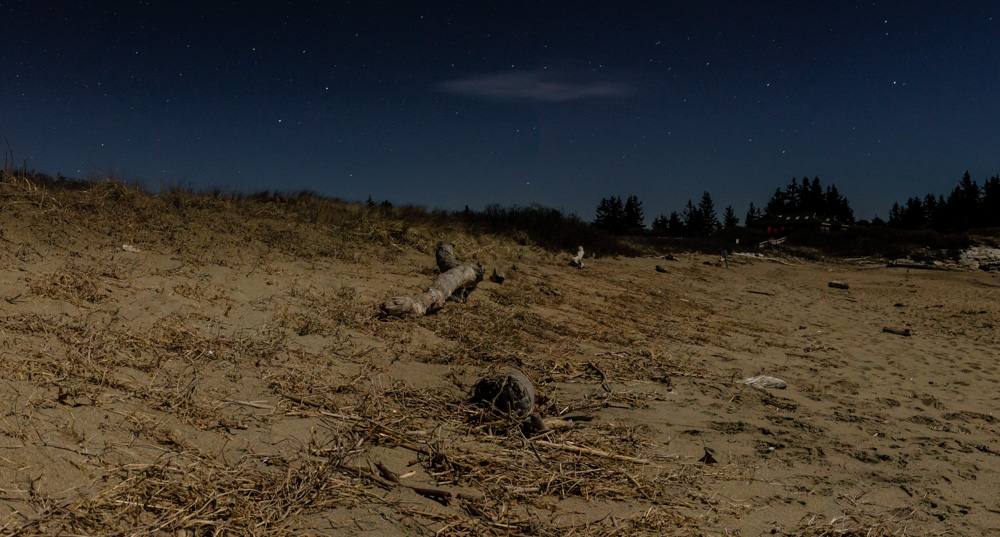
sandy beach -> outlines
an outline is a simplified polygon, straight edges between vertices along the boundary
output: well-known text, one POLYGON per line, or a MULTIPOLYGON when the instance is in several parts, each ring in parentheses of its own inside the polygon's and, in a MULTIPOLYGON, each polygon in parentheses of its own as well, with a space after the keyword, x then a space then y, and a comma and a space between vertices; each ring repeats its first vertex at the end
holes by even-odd
POLYGON ((1000 532, 1000 395, 1000 275, 983 271, 890 268, 880 259, 812 261, 786 256, 779 261, 676 253, 674 259, 587 257, 582 271, 567 266, 573 252, 551 253, 510 240, 375 218, 358 205, 309 219, 278 204, 198 198, 152 199, 123 188, 96 187, 84 192, 46 191, 7 181, 0 206, 0 329, 3 339, 0 381, 0 527, 5 535, 64 534, 165 535, 994 535, 1000 532), (504 270, 504 283, 483 282, 467 296, 424 318, 382 318, 378 303, 425 290, 437 275, 433 251, 439 241, 453 242, 458 259, 504 270), (534 381, 541 417, 577 416, 528 439, 515 422, 465 402, 478 377, 505 366, 519 367, 534 381), (758 388, 738 382, 758 374, 780 378, 787 388, 758 388))

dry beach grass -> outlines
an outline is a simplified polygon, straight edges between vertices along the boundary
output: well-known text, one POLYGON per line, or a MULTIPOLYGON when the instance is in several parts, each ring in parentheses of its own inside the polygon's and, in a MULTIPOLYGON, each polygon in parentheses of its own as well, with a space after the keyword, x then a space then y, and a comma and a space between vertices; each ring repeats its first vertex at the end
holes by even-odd
POLYGON ((468 232, 461 225, 412 216, 407 209, 371 208, 308 196, 232 198, 173 191, 154 196, 111 180, 59 186, 7 174, 0 180, 0 406, 0 533, 7 535, 817 535, 988 535, 1000 531, 998 385, 1000 277, 984 272, 906 270, 864 261, 759 260, 730 257, 728 268, 701 254, 675 255, 675 260, 599 257, 579 271, 566 266, 572 252, 552 254, 529 241, 468 232), (460 259, 506 270, 506 282, 484 282, 466 298, 424 318, 386 319, 376 315, 381 300, 424 290, 434 277, 434 245, 450 240, 460 259), (470 388, 483 373, 512 364, 534 379, 542 416, 589 416, 530 439, 509 418, 466 403, 470 388), (761 373, 787 380, 786 390, 762 390, 736 382, 761 373), (910 338, 881 331, 883 327, 909 328, 910 338), (827 287, 830 279, 851 283, 847 290, 827 287))

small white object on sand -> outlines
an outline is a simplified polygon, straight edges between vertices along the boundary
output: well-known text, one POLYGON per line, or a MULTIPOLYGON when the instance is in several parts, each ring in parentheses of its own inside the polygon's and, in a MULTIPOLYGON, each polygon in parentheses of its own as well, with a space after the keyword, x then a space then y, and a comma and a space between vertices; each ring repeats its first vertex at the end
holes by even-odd
POLYGON ((744 379, 738 382, 759 388, 769 388, 784 389, 787 387, 787 383, 783 380, 769 376, 761 375, 759 376, 751 377, 744 379))

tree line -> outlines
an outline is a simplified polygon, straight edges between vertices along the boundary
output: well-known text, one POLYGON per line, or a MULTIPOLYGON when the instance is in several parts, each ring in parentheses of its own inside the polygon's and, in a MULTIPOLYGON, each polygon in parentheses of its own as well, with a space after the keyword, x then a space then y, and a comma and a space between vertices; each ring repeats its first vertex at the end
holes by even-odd
POLYGON ((889 212, 888 227, 904 230, 931 229, 940 232, 958 232, 976 228, 1000 227, 1000 177, 994 176, 979 186, 966 171, 959 183, 948 196, 928 194, 923 197, 911 197, 902 205, 896 201, 889 212))
MULTIPOLYGON (((943 233, 959 232, 971 229, 1000 227, 1000 176, 993 176, 980 185, 972 179, 967 171, 948 196, 928 194, 923 197, 910 197, 904 204, 894 203, 889 212, 888 227, 901 230, 931 229, 943 233)), ((772 217, 798 215, 814 215, 834 218, 845 224, 855 224, 855 215, 847 198, 841 195, 834 183, 824 187, 817 176, 811 179, 804 176, 801 180, 794 178, 783 188, 778 187, 762 209, 751 202, 743 220, 745 226, 750 227, 756 222, 772 217)), ((650 228, 653 235, 697 237, 709 236, 722 229, 738 226, 740 221, 731 205, 726 207, 720 219, 710 193, 705 191, 697 205, 690 198, 682 210, 655 217, 650 228)), ((601 200, 593 223, 597 227, 618 235, 646 233, 641 201, 633 194, 625 200, 614 196, 601 200)), ((875 225, 886 225, 884 221, 876 217, 871 223, 875 225)))
MULTIPOLYGON (((817 177, 811 180, 804 176, 801 181, 795 178, 783 189, 779 187, 763 210, 751 203, 744 219, 744 226, 750 226, 769 215, 773 216, 793 214, 816 214, 835 217, 845 223, 854 223, 854 216, 848 200, 840 194, 835 185, 824 188, 817 177)), ((726 206, 720 219, 710 193, 705 191, 697 205, 690 198, 680 212, 672 211, 669 216, 661 215, 653 219, 651 233, 660 236, 706 237, 722 229, 739 226, 740 220, 732 206, 726 206)), ((645 231, 642 202, 634 194, 622 202, 620 197, 603 198, 597 207, 594 225, 611 233, 620 235, 641 233, 645 231)))

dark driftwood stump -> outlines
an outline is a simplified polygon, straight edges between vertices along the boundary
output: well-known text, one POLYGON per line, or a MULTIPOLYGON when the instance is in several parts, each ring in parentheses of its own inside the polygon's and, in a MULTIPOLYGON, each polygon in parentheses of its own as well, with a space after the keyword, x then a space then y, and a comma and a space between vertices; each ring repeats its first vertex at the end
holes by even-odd
POLYGON ((454 244, 442 242, 438 244, 435 254, 436 262, 441 273, 445 273, 449 270, 458 266, 461 264, 457 259, 454 253, 454 244))
POLYGON ((501 372, 483 377, 475 384, 469 402, 476 404, 485 404, 495 408, 502 413, 518 416, 524 416, 533 412, 535 405, 535 393, 533 385, 529 378, 521 370, 514 368, 506 368, 501 372))
POLYGON ((422 316, 441 309, 449 297, 460 291, 467 293, 474 289, 483 278, 485 273, 485 267, 479 264, 459 264, 453 253, 453 245, 442 243, 437 246, 436 259, 442 272, 428 290, 409 297, 393 297, 384 302, 379 307, 385 315, 403 316, 407 315, 422 316))

